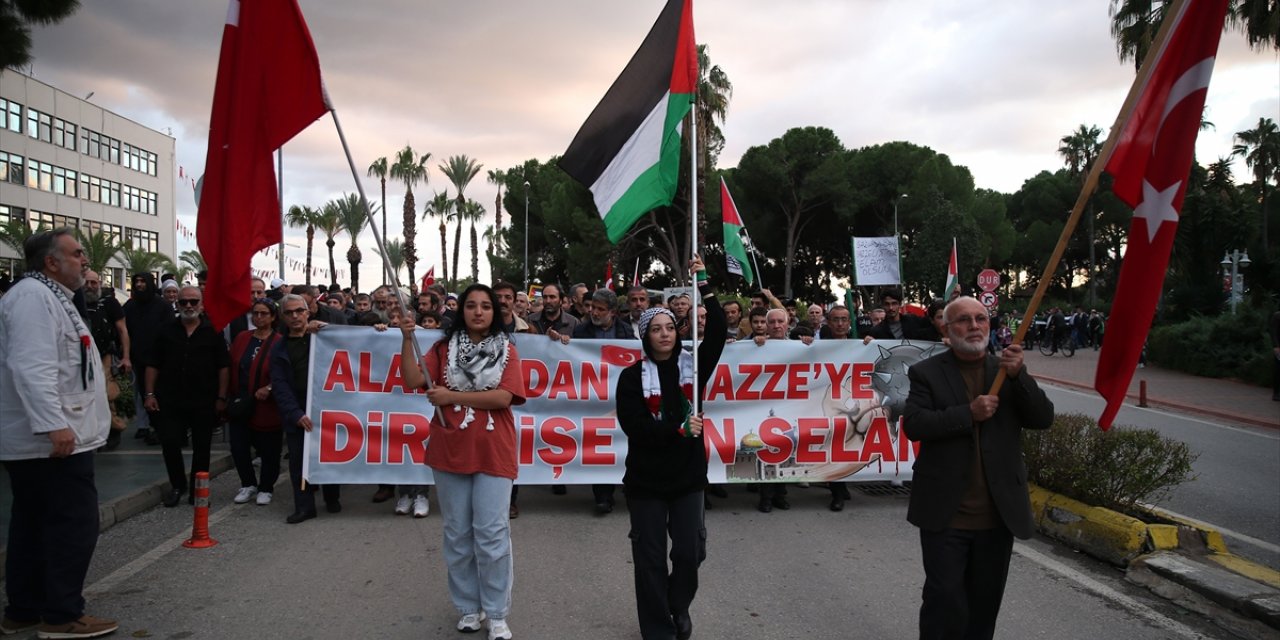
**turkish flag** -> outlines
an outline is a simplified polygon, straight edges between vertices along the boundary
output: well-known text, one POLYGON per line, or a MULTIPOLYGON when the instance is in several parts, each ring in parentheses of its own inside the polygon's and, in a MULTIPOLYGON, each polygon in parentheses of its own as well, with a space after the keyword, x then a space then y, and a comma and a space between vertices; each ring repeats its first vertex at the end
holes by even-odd
POLYGON ((1178 14, 1169 13, 1165 19, 1174 21, 1168 39, 1150 62, 1154 67, 1121 129, 1105 170, 1114 177, 1113 192, 1134 210, 1112 310, 1095 377, 1095 388, 1108 402, 1098 424, 1108 430, 1124 400, 1154 316, 1174 240, 1208 88, 1229 0, 1186 0, 1178 14))
POLYGON ((424 291, 435 282, 434 271, 434 266, 431 266, 428 271, 424 274, 421 285, 420 291, 424 291))
POLYGON ((330 109, 322 84, 318 59, 309 31, 295 0, 232 0, 228 11, 214 91, 207 154, 197 220, 197 242, 210 270, 203 303, 212 325, 220 328, 249 309, 250 260, 257 251, 282 241, 281 216, 272 153, 330 109))

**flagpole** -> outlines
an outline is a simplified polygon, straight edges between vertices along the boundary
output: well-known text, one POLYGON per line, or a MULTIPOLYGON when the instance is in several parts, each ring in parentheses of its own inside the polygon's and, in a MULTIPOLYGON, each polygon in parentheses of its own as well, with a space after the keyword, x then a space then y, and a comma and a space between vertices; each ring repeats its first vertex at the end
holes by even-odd
MULTIPOLYGON (((401 285, 396 274, 391 267, 383 239, 372 214, 359 175, 338 117, 335 108, 331 107, 330 112, 352 174, 369 226, 375 237, 375 241, 382 260, 384 273, 387 277, 387 281, 392 283, 396 287, 397 298, 401 297, 401 285)), ((410 310, 407 304, 402 299, 402 308, 406 311, 410 310)))
POLYGON ((749 246, 747 251, 750 256, 752 263, 755 268, 754 276, 755 274, 756 284, 761 292, 764 290, 762 279, 762 274, 758 265, 754 243, 744 225, 743 232, 746 236, 749 246))
MULTIPOLYGON (((1032 326, 1033 318, 1065 251, 1067 243, 1077 224, 1089 199, 1096 189, 1101 173, 1117 143, 1119 134, 1132 111, 1153 70, 1153 62, 1165 48, 1174 22, 1171 17, 1179 15, 1186 0, 1174 0, 1148 52, 1099 154, 1091 166, 1081 190, 1061 233, 1057 244, 1048 261, 1019 327, 1011 342, 1021 344, 1028 329, 1032 326)), ((1007 375, 1005 369, 1000 367, 989 391, 989 395, 997 395, 1007 375)))
MULTIPOLYGON (((277 150, 277 170, 281 225, 282 230, 286 226, 284 201, 283 196, 283 146, 277 150)), ((279 279, 287 281, 284 277, 285 269, 284 247, 285 247, 283 232, 278 246, 278 255, 279 279)))
POLYGON ((633 276, 632 286, 639 286, 639 280, 638 276, 639 270, 640 258, 641 257, 637 256, 635 269, 633 276))
MULTIPOLYGON (((697 212, 698 208, 697 160, 697 100, 695 88, 693 105, 690 111, 690 147, 691 151, 690 192, 690 216, 691 234, 690 239, 691 261, 698 256, 697 212)), ((695 416, 701 413, 698 360, 698 329, 697 324, 698 308, 701 303, 701 297, 696 272, 692 277, 694 293, 691 297, 693 301, 690 310, 691 319, 689 318, 693 363, 692 398, 692 412, 695 416)))

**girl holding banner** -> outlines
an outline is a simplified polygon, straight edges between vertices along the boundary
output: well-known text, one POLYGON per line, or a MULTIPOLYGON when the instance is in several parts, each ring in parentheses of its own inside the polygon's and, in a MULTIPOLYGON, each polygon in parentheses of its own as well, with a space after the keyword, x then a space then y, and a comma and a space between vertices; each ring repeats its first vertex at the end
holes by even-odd
MULTIPOLYGON (((693 356, 680 347, 675 313, 663 308, 650 308, 641 315, 638 325, 645 357, 620 373, 616 391, 618 421, 629 439, 623 480, 631 519, 631 536, 638 615, 643 638, 689 638, 693 630, 688 610, 698 587, 698 568, 706 555, 704 512, 704 490, 707 485, 707 456, 701 436, 703 415, 691 411, 694 370, 693 356), (667 535, 671 540, 671 567, 667 565, 667 535)), ((707 336, 725 336, 726 318, 710 286, 700 257, 691 262, 707 314, 705 331, 707 336)), ((698 345, 697 389, 705 390, 726 343, 718 337, 698 345)))
POLYGON ((465 632, 479 631, 487 618, 490 640, 513 637, 506 621, 511 599, 513 568, 508 512, 511 489, 517 474, 516 432, 511 406, 525 402, 520 361, 515 347, 501 327, 497 295, 487 285, 475 284, 463 291, 460 316, 426 354, 421 368, 414 353, 415 324, 410 313, 405 315, 400 324, 404 337, 401 355, 404 381, 409 388, 427 387, 427 398, 435 408, 425 459, 433 469, 443 524, 443 551, 448 571, 448 586, 453 603, 461 615, 456 629, 465 632))

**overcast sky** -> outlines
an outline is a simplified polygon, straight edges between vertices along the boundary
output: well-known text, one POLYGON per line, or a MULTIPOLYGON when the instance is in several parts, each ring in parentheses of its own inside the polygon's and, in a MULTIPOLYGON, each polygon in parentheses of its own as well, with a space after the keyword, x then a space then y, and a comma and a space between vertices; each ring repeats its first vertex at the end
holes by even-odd
MULTIPOLYGON (((1011 192, 1041 170, 1059 168, 1058 140, 1082 123, 1109 128, 1135 74, 1132 63, 1119 63, 1109 32, 1108 0, 1069 2, 1010 0, 893 2, 886 0, 699 0, 694 7, 696 36, 734 85, 720 166, 733 167, 748 147, 767 143, 794 126, 830 127, 849 149, 901 139, 931 147, 972 170, 978 186, 1011 192)), ((661 0, 424 1, 420 0, 299 0, 317 47, 324 77, 362 175, 374 158, 391 155, 406 144, 432 155, 429 184, 416 190, 419 208, 430 192, 452 187, 435 166, 451 155, 466 154, 485 165, 467 194, 492 210, 495 187, 486 183, 484 171, 561 153, 640 43, 661 9, 661 0)), ((226 4, 216 1, 116 0, 88 3, 61 24, 34 31, 34 76, 77 96, 94 92, 92 102, 176 137, 177 164, 198 176, 203 171, 209 114, 226 4)), ((1223 36, 1205 114, 1217 129, 1200 133, 1198 155, 1203 163, 1229 154, 1234 132, 1254 127, 1261 116, 1280 120, 1280 62, 1274 52, 1251 52, 1238 32, 1223 36)), ((285 204, 317 205, 355 189, 330 118, 326 116, 285 147, 285 204)), ((438 233, 419 225, 419 274, 439 256, 438 233)), ((195 207, 189 183, 176 189, 179 221, 194 231, 195 207)), ((399 237, 403 187, 388 183, 390 237, 399 237)), ((301 232, 287 231, 288 256, 303 259, 301 232)), ((376 181, 364 179, 370 200, 379 198, 376 181)), ((1250 180, 1246 167, 1236 163, 1237 182, 1250 180)), ((274 268, 274 260, 258 257, 254 268, 274 268)), ((362 268, 364 289, 378 268, 362 268)), ((179 250, 194 248, 194 242, 179 238, 179 250)), ((377 257, 366 250, 366 265, 377 257)))

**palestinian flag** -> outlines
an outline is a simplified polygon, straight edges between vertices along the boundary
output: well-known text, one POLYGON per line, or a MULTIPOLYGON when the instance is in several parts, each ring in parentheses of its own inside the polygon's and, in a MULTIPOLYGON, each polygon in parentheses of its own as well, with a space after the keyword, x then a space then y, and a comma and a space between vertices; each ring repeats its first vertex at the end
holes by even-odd
POLYGON ((948 267, 946 283, 943 290, 942 297, 945 300, 949 300, 953 292, 960 288, 958 277, 958 262, 956 241, 953 237, 953 247, 950 256, 948 267))
POLYGON ((675 195, 679 171, 682 121, 692 107, 698 74, 692 15, 692 0, 669 0, 641 46, 588 118, 558 163, 565 172, 590 189, 611 242, 617 243, 640 217, 657 207, 670 205, 675 195))
POLYGON ((744 278, 748 285, 752 285, 754 281, 754 275, 750 265, 745 246, 742 241, 741 234, 745 226, 738 212, 722 176, 721 181, 724 249, 727 265, 727 271, 738 275, 744 278))

